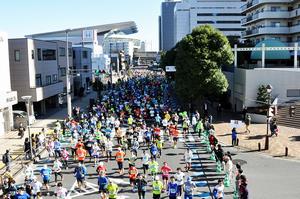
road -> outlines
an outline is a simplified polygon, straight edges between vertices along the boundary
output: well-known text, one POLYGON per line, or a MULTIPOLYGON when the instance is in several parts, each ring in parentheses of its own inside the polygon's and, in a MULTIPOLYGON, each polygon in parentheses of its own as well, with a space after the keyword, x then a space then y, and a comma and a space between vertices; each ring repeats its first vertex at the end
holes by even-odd
MULTIPOLYGON (((165 144, 162 156, 158 161, 160 168, 165 160, 175 172, 177 167, 180 167, 184 170, 185 163, 184 162, 183 155, 187 147, 191 148, 194 154, 192 165, 192 170, 185 175, 187 176, 192 176, 194 182, 196 183, 197 187, 195 194, 198 198, 210 198, 210 189, 213 189, 207 185, 213 185, 207 183, 207 179, 203 172, 204 167, 207 167, 207 164, 214 166, 214 161, 211 161, 205 151, 205 147, 199 147, 199 142, 195 142, 199 139, 197 136, 189 135, 186 141, 180 137, 178 147, 174 149, 171 142, 167 141, 165 144), (202 161, 202 165, 200 161, 200 157, 202 161)), ((87 184, 87 188, 83 191, 79 192, 76 187, 76 182, 73 173, 74 168, 78 163, 73 161, 68 170, 63 170, 64 178, 63 183, 64 187, 68 189, 70 198, 81 198, 88 199, 98 197, 97 174, 91 162, 85 162, 88 171, 88 175, 86 180, 87 184)), ((121 189, 119 193, 119 198, 138 198, 137 193, 133 193, 129 183, 128 175, 120 176, 117 171, 117 166, 116 161, 112 160, 104 163, 107 168, 107 176, 120 186, 121 189)), ((35 165, 35 174, 38 176, 40 170, 46 162, 51 168, 53 160, 50 163, 48 158, 44 157, 35 165)), ((146 195, 146 198, 152 198, 152 194, 151 187, 152 181, 151 177, 147 177, 148 187, 146 195)), ((50 196, 45 196, 45 198, 53 198, 55 187, 54 176, 52 176, 50 196)), ((136 163, 140 172, 142 172, 141 161, 142 149, 138 154, 139 159, 136 163)), ((128 164, 125 162, 125 172, 128 168, 128 164)), ((215 174, 215 179, 217 180, 219 174, 215 174)), ((146 150, 146 146, 141 148, 146 150)), ((39 181, 42 181, 40 177, 38 177, 39 181)))

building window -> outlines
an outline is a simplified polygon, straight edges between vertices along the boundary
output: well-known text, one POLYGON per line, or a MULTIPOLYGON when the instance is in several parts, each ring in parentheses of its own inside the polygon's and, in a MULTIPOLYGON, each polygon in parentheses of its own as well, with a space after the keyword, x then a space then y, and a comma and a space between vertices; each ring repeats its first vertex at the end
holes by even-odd
POLYGON ((51 75, 47 75, 46 78, 46 85, 50 85, 51 83, 51 75))
POLYGON ((60 68, 60 74, 61 78, 62 76, 66 76, 66 68, 60 68))
POLYGON ((41 87, 42 85, 42 81, 41 74, 36 74, 36 87, 41 87))
POLYGON ((242 16, 242 14, 236 13, 217 13, 216 16, 242 16))
POLYGON ((68 48, 68 52, 70 58, 71 57, 73 56, 73 52, 72 48, 68 48))
POLYGON ((212 21, 197 21, 197 24, 214 24, 216 22, 212 21))
POLYGON ((216 21, 217 25, 218 23, 221 24, 239 24, 242 22, 238 21, 216 21))
POLYGON ((87 59, 88 55, 88 52, 87 51, 83 51, 82 54, 84 59, 87 59))
POLYGON ((297 42, 300 42, 300 36, 297 36, 297 42))
POLYGON ((31 58, 34 59, 34 50, 32 50, 31 53, 31 58))
POLYGON ((42 50, 43 61, 44 60, 56 60, 56 50, 50 49, 46 49, 42 50))
POLYGON ((288 89, 287 92, 287 97, 300 97, 300 89, 288 89))
POLYGON ((242 31, 245 29, 241 28, 217 28, 221 31, 242 31))
POLYGON ((280 22, 271 22, 271 27, 280 27, 280 22))
POLYGON ((278 6, 272 6, 271 8, 271 12, 281 11, 279 10, 282 9, 278 6))
POLYGON ((88 65, 84 65, 83 68, 85 73, 86 72, 87 74, 88 70, 88 65))
POLYGON ((57 74, 54 74, 52 78, 53 79, 53 83, 56 83, 58 81, 57 74))
POLYGON ((65 54, 65 48, 63 47, 59 47, 59 56, 65 56, 66 52, 65 54))
POLYGON ((41 61, 41 49, 39 47, 37 50, 37 56, 39 61, 41 61))
POLYGON ((197 16, 213 16, 213 14, 211 13, 197 13, 197 16))
POLYGON ((15 50, 14 53, 14 57, 15 61, 18 61, 19 63, 20 59, 20 50, 15 50))
POLYGON ((76 57, 76 53, 73 49, 73 59, 77 58, 76 57))

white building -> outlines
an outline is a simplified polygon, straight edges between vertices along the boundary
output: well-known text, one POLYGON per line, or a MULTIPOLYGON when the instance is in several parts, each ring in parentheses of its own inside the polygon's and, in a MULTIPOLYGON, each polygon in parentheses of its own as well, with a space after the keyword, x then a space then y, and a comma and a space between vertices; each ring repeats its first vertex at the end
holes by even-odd
POLYGON ((9 63, 9 56, 8 43, 7 34, 3 32, 0 32, 0 61, 1 65, 0 70, 1 76, 0 97, 0 134, 4 134, 6 132, 10 131, 13 127, 13 122, 12 105, 17 104, 17 100, 18 100, 16 91, 12 91, 11 86, 10 72, 9 63))
POLYGON ((194 28, 200 25, 209 24, 223 32, 226 36, 241 37, 241 31, 245 29, 241 27, 241 19, 244 17, 241 13, 241 7, 244 3, 243 0, 182 0, 181 2, 177 2, 174 9, 175 15, 175 30, 174 32, 175 44, 188 34, 192 32, 193 28, 194 28))
POLYGON ((141 48, 141 41, 129 35, 119 34, 110 34, 112 35, 107 35, 104 40, 103 50, 104 54, 110 55, 114 54, 118 54, 120 51, 124 51, 125 57, 126 61, 127 59, 128 64, 131 64, 132 62, 134 51, 141 48))
POLYGON ((296 42, 300 42, 300 0, 267 0, 248 0, 246 4, 242 8, 242 13, 246 15, 246 17, 242 19, 242 25, 247 28, 243 33, 243 38, 251 41, 254 45, 264 40, 273 38, 281 41, 287 43, 292 43, 296 42))
MULTIPOLYGON (((9 39, 9 52, 11 79, 12 88, 18 92, 19 101, 24 101, 20 98, 23 96, 32 96, 31 100, 32 104, 30 106, 30 115, 34 113, 34 111, 44 115, 49 108, 53 108, 58 107, 59 97, 62 93, 66 92, 65 80, 66 78, 66 56, 69 56, 70 65, 73 65, 72 60, 72 49, 69 50, 69 55, 66 54, 66 42, 60 41, 46 41, 23 38, 19 39, 9 39)), ((73 46, 70 42, 68 46, 73 46)), ((22 103, 17 104, 21 107, 22 103)))

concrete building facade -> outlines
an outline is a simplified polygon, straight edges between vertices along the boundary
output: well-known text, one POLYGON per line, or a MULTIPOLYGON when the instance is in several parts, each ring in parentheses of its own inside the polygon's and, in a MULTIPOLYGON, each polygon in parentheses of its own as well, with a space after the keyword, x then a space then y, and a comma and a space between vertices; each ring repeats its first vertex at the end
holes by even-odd
MULTIPOLYGON (((59 102, 59 96, 65 92, 65 87, 64 80, 66 68, 66 43, 64 42, 35 40, 26 38, 19 39, 9 39, 9 47, 10 67, 12 87, 15 90, 19 92, 18 100, 22 102, 21 96, 32 96, 30 108, 30 115, 35 111, 40 114, 45 114, 48 108, 57 107, 59 102)), ((71 58, 70 61, 70 65, 73 65, 71 58)), ((72 55, 72 50, 69 56, 72 55)), ((22 104, 18 103, 21 107, 22 104)), ((69 46, 72 46, 70 42, 69 46)))
POLYGON ((74 83, 74 94, 75 96, 79 96, 84 93, 79 94, 83 88, 85 92, 90 86, 92 79, 92 50, 91 48, 81 47, 73 47, 73 70, 74 70, 73 74, 74 78, 73 77, 74 83))
POLYGON ((251 41, 254 45, 264 40, 273 38, 292 45, 296 42, 300 42, 300 1, 298 0, 248 0, 246 4, 242 8, 242 13, 246 15, 246 17, 242 19, 242 25, 247 29, 242 33, 243 38, 251 41))
POLYGON ((18 101, 17 91, 12 91, 11 86, 11 82, 9 64, 9 54, 8 43, 7 34, 3 32, 0 32, 0 64, 1 62, 0 68, 0 72, 2 76, 1 78, 0 95, 0 134, 4 134, 6 132, 10 131, 13 127, 13 122, 12 105, 16 104, 18 101))
POLYGON ((192 32, 193 28, 202 25, 208 24, 218 29, 224 33, 224 35, 239 38, 241 37, 241 33, 244 29, 241 25, 241 19, 243 18, 243 14, 241 12, 241 6, 245 4, 244 0, 187 0, 183 0, 180 2, 176 3, 174 10, 174 22, 175 26, 174 39, 175 44, 188 34, 192 32))

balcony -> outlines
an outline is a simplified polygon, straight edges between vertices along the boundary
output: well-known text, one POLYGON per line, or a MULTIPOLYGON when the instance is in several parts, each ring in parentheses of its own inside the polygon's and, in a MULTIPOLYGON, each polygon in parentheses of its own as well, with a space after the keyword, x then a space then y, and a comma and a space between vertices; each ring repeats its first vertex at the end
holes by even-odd
POLYGON ((290 28, 290 33, 294 34, 295 33, 300 33, 300 24, 296 25, 295 25, 291 27, 290 28))
POLYGON ((242 34, 243 37, 250 37, 254 35, 265 34, 289 34, 290 30, 290 28, 288 27, 281 27, 265 26, 267 27, 262 27, 257 29, 249 30, 244 31, 242 34))
POLYGON ((246 17, 242 19, 242 25, 246 25, 250 23, 252 23, 259 20, 268 19, 286 19, 290 17, 290 13, 287 11, 265 11, 263 12, 257 13, 253 15, 246 17))
POLYGON ((295 17, 300 16, 300 8, 299 8, 297 9, 296 9, 290 12, 290 17, 295 17))
POLYGON ((58 94, 63 92, 64 87, 64 83, 62 82, 59 82, 52 84, 41 87, 31 88, 31 93, 33 97, 33 101, 40 101, 47 98, 58 94))
POLYGON ((241 7, 242 11, 243 14, 244 12, 254 8, 261 4, 276 3, 289 3, 292 1, 288 0, 254 0, 252 1, 248 3, 247 3, 241 7))

